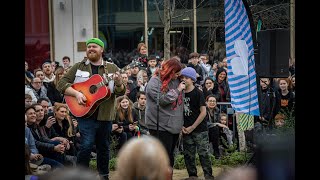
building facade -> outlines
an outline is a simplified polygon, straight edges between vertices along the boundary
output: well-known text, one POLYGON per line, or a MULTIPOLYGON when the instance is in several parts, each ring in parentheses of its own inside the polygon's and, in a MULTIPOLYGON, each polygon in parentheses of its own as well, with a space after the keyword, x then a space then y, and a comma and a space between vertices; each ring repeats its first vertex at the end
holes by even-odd
MULTIPOLYGON (((92 37, 99 37, 107 44, 106 49, 106 53, 114 59, 121 62, 127 61, 126 56, 131 56, 134 52, 138 43, 144 41, 144 0, 25 0, 25 59, 29 64, 31 70, 40 67, 43 62, 48 59, 56 61, 62 64, 62 56, 70 56, 72 64, 81 61, 85 55, 85 40, 92 37)), ((193 17, 192 4, 193 0, 181 1, 176 4, 174 12, 176 17, 172 17, 171 36, 172 52, 180 45, 191 50, 193 46, 193 17)), ((212 39, 211 32, 209 27, 213 26, 212 19, 221 15, 218 11, 213 10, 223 6, 220 0, 205 0, 200 3, 197 9, 197 34, 198 52, 207 51, 213 47, 213 44, 208 44, 208 39, 212 39)), ((148 39, 149 53, 156 53, 161 55, 163 48, 163 24, 161 20, 163 17, 163 0, 158 0, 158 8, 154 2, 149 0, 147 8, 148 14, 147 22, 148 30, 148 39)), ((220 28, 214 30, 219 37, 215 39, 216 42, 223 41, 223 30, 220 28)), ((214 26, 223 27, 223 23, 219 23, 214 26)))
MULTIPOLYGON (((144 3, 147 2, 147 23, 148 44, 149 54, 157 54, 162 56, 163 50, 164 29, 163 16, 163 0, 25 0, 25 59, 29 64, 31 70, 40 67, 43 62, 48 59, 56 61, 62 64, 62 56, 69 56, 71 60, 71 64, 81 61, 85 55, 85 42, 88 38, 95 37, 101 38, 106 44, 106 50, 107 56, 111 58, 121 66, 123 66, 129 62, 131 57, 135 55, 137 44, 145 41, 144 32, 145 26, 144 3)), ((172 3, 171 26, 170 31, 171 51, 173 56, 178 47, 183 47, 189 52, 193 51, 195 42, 198 53, 214 53, 213 51, 220 51, 224 46, 224 0, 196 0, 196 24, 194 21, 193 0, 175 0, 174 9, 172 3), (194 26, 196 26, 196 39, 194 36, 194 26)), ((274 0, 273 4, 278 2, 274 0)))

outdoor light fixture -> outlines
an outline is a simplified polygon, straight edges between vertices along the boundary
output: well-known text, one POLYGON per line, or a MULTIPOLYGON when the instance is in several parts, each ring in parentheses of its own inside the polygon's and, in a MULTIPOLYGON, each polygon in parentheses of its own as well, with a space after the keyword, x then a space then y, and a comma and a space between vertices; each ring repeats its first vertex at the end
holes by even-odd
POLYGON ((59 5, 61 10, 64 10, 65 8, 65 3, 61 1, 60 0, 59 5))
POLYGON ((181 31, 169 31, 170 34, 179 33, 181 33, 181 31))
POLYGON ((82 28, 81 32, 82 36, 85 36, 86 34, 86 28, 82 28))
POLYGON ((191 19, 188 17, 186 17, 181 20, 185 21, 189 21, 191 19))

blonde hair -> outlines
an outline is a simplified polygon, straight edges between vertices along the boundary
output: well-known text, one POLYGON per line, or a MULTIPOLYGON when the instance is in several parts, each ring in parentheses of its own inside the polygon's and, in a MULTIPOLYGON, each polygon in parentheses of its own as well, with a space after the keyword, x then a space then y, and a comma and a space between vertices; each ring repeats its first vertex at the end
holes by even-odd
POLYGON ((67 111, 67 115, 65 119, 68 121, 69 126, 67 132, 68 137, 72 137, 76 135, 75 134, 74 132, 72 120, 69 112, 68 106, 65 104, 59 103, 55 105, 54 106, 54 113, 55 113, 61 109, 61 108, 65 108, 67 111))
POLYGON ((32 80, 30 78, 29 79, 25 73, 25 85, 30 85, 30 84, 32 80))
POLYGON ((141 179, 154 180, 165 180, 170 179, 167 177, 171 177, 169 172, 170 168, 169 158, 167 153, 165 149, 159 140, 151 136, 143 136, 140 138, 133 138, 128 141, 120 150, 119 155, 117 160, 116 173, 116 179, 123 180, 141 179))
POLYGON ((59 76, 59 74, 62 74, 63 75, 65 70, 64 69, 64 68, 60 66, 58 67, 57 67, 54 74, 55 74, 55 78, 53 82, 56 87, 60 79, 59 76))

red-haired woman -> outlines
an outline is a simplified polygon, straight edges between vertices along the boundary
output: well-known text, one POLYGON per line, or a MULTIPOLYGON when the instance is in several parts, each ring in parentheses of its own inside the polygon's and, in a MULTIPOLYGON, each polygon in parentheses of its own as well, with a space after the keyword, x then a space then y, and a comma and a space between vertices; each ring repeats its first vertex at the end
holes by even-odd
POLYGON ((278 81, 280 98, 279 97, 280 101, 279 103, 280 105, 280 112, 283 113, 289 113, 293 111, 294 109, 295 99, 295 95, 291 90, 289 87, 290 87, 290 83, 291 83, 289 78, 279 78, 278 81))
POLYGON ((147 104, 145 112, 145 120, 148 127, 151 135, 158 137, 165 147, 169 156, 171 165, 173 168, 174 159, 173 152, 181 130, 184 122, 183 117, 183 101, 185 85, 184 82, 180 82, 179 78, 182 67, 181 63, 177 59, 173 58, 162 62, 161 69, 157 69, 154 74, 149 81, 146 90, 147 104), (157 131, 157 127, 159 128, 159 131, 157 131), (159 124, 157 126, 157 121, 159 124))

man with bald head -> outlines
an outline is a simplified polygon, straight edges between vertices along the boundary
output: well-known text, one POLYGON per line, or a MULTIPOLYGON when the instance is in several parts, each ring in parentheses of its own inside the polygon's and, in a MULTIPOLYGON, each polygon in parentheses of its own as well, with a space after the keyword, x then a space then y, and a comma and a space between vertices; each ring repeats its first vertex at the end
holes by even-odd
POLYGON ((120 150, 118 155, 116 171, 116 179, 121 180, 143 179, 152 180, 170 180, 172 175, 172 171, 168 155, 164 147, 160 141, 154 137, 150 136, 143 136, 140 138, 133 138, 128 141, 120 150))

